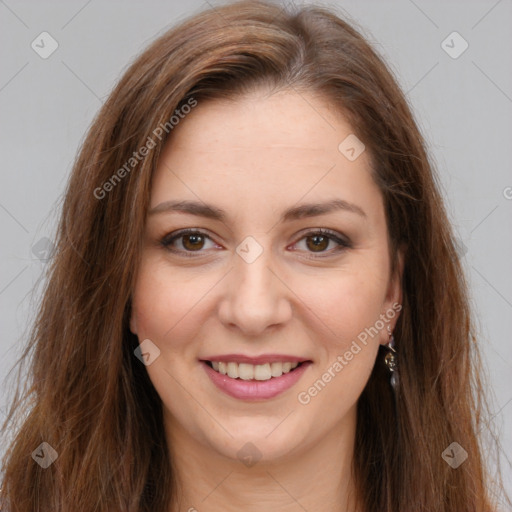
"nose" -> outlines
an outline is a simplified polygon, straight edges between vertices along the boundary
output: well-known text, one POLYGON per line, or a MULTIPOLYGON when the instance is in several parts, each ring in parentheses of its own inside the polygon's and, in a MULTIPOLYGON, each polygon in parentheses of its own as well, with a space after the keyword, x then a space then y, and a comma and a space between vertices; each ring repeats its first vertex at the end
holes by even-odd
POLYGON ((226 327, 239 329, 245 336, 261 336, 269 328, 284 324, 291 318, 292 310, 290 299, 293 294, 275 268, 270 248, 265 247, 255 261, 247 260, 237 254, 234 254, 234 267, 227 276, 226 291, 222 299, 218 312, 220 320, 226 327))

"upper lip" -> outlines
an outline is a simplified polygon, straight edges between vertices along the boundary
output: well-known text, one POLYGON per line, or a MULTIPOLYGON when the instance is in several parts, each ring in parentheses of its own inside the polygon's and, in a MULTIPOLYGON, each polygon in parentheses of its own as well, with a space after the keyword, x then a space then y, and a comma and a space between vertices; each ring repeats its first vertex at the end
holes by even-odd
POLYGON ((281 354, 264 354, 259 356, 253 357, 241 354, 225 354, 223 355, 212 355, 201 360, 205 361, 246 363, 247 364, 257 365, 266 363, 281 362, 301 362, 310 361, 306 358, 281 354))

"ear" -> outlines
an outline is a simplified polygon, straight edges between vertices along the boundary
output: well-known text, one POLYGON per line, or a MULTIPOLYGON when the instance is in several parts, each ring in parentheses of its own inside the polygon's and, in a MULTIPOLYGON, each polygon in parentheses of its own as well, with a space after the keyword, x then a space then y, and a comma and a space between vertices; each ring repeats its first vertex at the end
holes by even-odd
POLYGON ((135 314, 133 306, 132 305, 130 313, 129 326, 130 330, 133 334, 137 335, 137 327, 136 314, 135 314))
MULTIPOLYGON (((402 281, 405 262, 406 248, 405 244, 401 244, 397 251, 397 263, 394 274, 390 278, 384 304, 384 313, 389 319, 389 326, 392 332, 393 331, 402 308, 402 281)), ((385 342, 387 344, 387 338, 385 342)))

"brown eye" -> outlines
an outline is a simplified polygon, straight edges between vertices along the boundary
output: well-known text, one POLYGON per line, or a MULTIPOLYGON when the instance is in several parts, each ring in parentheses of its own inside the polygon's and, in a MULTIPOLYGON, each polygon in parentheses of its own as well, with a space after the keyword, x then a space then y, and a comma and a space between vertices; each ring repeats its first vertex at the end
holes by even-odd
POLYGON ((333 256, 344 250, 352 247, 351 242, 342 235, 327 229, 322 228, 305 234, 295 245, 301 246, 299 245, 304 242, 305 249, 301 249, 310 254, 312 253, 317 255, 307 257, 313 258, 317 258, 333 256), (334 244, 332 248, 328 249, 331 242, 334 244))
POLYGON ((209 242, 213 245, 215 245, 210 236, 200 231, 193 229, 188 229, 176 233, 172 233, 164 237, 160 242, 162 246, 172 252, 187 256, 195 256, 194 252, 199 256, 208 248, 205 242, 209 242))
POLYGON ((202 248, 204 244, 204 236, 200 234, 190 234, 188 235, 182 235, 181 237, 183 240, 182 244, 185 249, 194 251, 202 248))
MULTIPOLYGON (((215 243, 208 234, 202 232, 194 229, 188 229, 181 231, 169 234, 160 241, 160 244, 171 252, 185 256, 200 256, 208 247, 204 245, 209 242, 215 246, 215 243), (181 243, 177 242, 181 239, 181 243)), ((352 247, 350 241, 343 239, 341 235, 326 229, 318 229, 318 230, 307 233, 295 244, 305 243, 305 252, 318 254, 316 257, 332 256, 348 248, 352 247), (335 246, 328 250, 331 241, 335 246)))
POLYGON ((323 251, 328 247, 330 240, 331 239, 325 236, 316 234, 306 237, 307 242, 306 243, 307 247, 314 252, 323 251), (311 241, 311 243, 308 242, 311 241))

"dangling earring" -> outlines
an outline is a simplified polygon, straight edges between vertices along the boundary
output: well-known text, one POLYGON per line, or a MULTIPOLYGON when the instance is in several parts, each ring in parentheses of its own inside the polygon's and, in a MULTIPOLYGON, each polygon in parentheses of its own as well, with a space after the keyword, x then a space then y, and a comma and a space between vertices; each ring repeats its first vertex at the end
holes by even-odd
POLYGON ((384 346, 390 351, 384 356, 384 361, 387 367, 391 374, 390 382, 393 389, 396 394, 399 384, 398 368, 397 353, 395 349, 395 341, 389 325, 387 327, 389 338, 388 343, 384 346))

